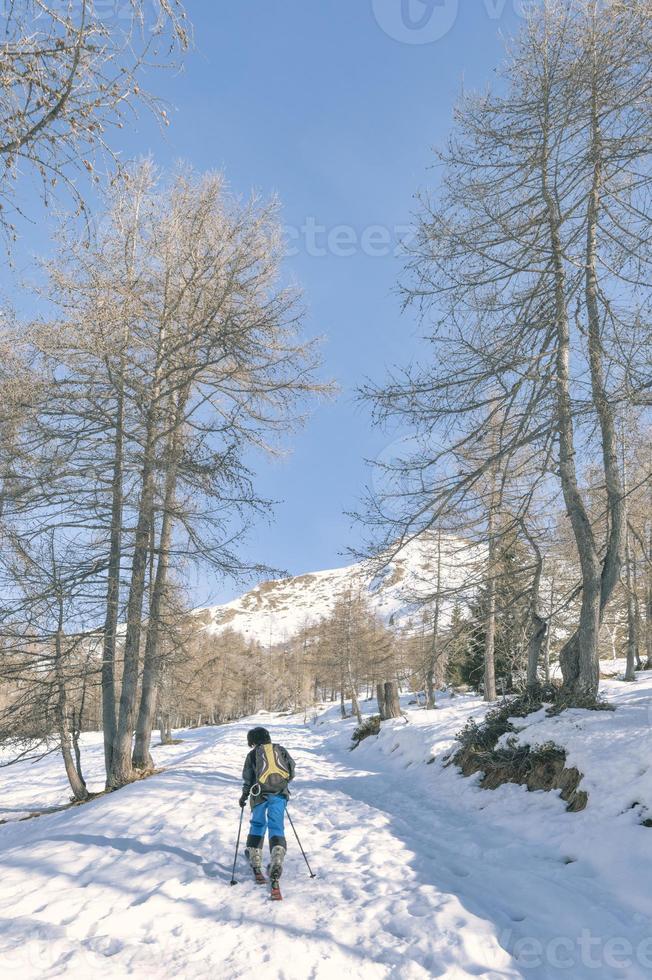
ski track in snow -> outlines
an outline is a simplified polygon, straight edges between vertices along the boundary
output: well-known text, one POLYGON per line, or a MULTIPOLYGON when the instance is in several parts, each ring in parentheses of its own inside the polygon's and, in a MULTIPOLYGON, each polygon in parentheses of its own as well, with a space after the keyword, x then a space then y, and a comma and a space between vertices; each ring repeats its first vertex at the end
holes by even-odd
MULTIPOLYGON (((626 937, 634 944, 650 935, 650 920, 619 902, 586 863, 569 864, 553 834, 544 846, 525 831, 527 820, 559 819, 564 807, 554 794, 526 794, 522 787, 504 787, 493 795, 439 765, 429 768, 391 755, 403 739, 419 739, 419 727, 396 722, 384 732, 387 757, 369 740, 352 753, 347 749, 351 722, 341 723, 331 709, 310 725, 297 718, 258 716, 297 759, 297 778, 290 810, 317 877, 311 881, 288 823, 288 852, 282 884, 284 902, 271 904, 266 889, 253 883, 241 850, 236 875, 240 884, 229 887, 239 810, 240 773, 246 749, 245 733, 252 721, 183 733, 183 744, 154 751, 157 763, 169 767, 163 773, 78 808, 0 827, 0 960, 2 977, 39 977, 258 978, 293 980, 346 978, 511 978, 643 978, 652 974, 636 966, 625 971, 575 962, 571 969, 516 959, 507 951, 528 937, 546 945, 590 927, 594 935, 626 937), (516 824, 494 819, 492 806, 468 805, 469 793, 495 802, 500 794, 528 812, 520 834, 516 824)), ((57 758, 4 771, 3 809, 11 816, 11 800, 44 805, 61 799, 60 762, 57 758)), ((479 702, 460 698, 430 715, 429 744, 443 749, 479 702)), ((101 744, 89 735, 85 759, 93 785, 101 775, 101 744)))

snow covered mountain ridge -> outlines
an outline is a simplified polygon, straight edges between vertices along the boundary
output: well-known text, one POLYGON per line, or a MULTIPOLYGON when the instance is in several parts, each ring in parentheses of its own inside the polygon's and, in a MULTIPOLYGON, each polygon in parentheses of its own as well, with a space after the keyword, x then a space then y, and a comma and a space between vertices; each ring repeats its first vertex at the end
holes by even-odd
MULTIPOLYGON (((302 629, 328 617, 338 601, 349 593, 366 595, 373 611, 388 625, 398 627, 406 625, 410 619, 416 620, 436 589, 439 549, 437 535, 425 534, 406 545, 382 567, 365 562, 359 562, 343 567, 263 582, 234 601, 194 611, 205 621, 209 630, 217 632, 230 628, 248 638, 270 647, 290 640, 302 629)), ((477 550, 462 539, 441 535, 441 590, 451 595, 471 587, 472 569, 478 555, 477 550)), ((443 601, 441 613, 444 626, 453 608, 453 598, 443 601)))

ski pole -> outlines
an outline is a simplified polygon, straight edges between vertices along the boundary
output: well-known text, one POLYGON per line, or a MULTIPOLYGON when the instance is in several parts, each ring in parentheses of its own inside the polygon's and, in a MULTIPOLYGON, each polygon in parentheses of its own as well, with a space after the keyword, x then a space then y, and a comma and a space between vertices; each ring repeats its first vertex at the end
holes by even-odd
POLYGON ((316 878, 316 875, 312 871, 306 855, 293 822, 290 813, 286 808, 286 813, 293 830, 295 836, 299 845, 300 849, 309 871, 311 878, 316 878))
POLYGON ((241 834, 242 825, 244 813, 244 807, 241 807, 241 813, 236 844, 234 860, 232 872, 232 877, 230 882, 231 886, 235 885, 238 883, 235 878, 235 871, 240 840, 241 834))

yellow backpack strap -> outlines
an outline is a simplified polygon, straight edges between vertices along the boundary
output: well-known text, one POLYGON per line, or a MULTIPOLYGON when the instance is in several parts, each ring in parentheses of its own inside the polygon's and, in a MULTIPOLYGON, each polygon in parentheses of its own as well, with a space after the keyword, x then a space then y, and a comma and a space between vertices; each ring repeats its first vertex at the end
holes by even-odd
POLYGON ((264 775, 266 777, 272 774, 278 775, 285 779, 289 778, 289 771, 278 764, 273 744, 267 744, 263 745, 266 763, 267 763, 264 775))

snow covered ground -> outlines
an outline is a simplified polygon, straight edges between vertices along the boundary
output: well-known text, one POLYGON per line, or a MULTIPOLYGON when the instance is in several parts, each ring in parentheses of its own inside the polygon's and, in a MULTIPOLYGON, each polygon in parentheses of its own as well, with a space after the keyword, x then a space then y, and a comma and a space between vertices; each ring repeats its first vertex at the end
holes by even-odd
MULTIPOLYGON (((295 755, 299 767, 291 811, 318 878, 311 881, 291 835, 281 903, 270 903, 265 890, 251 882, 242 856, 238 865, 239 886, 229 887, 247 722, 181 733, 183 744, 154 751, 163 773, 81 807, 22 822, 13 819, 21 812, 66 801, 67 792, 58 757, 0 771, 3 817, 10 821, 0 828, 0 961, 2 978, 12 977, 275 978, 492 978, 652 978, 652 830, 639 824, 652 804, 652 769, 649 765, 652 677, 642 673, 636 686, 609 680, 605 690, 618 707, 616 713, 572 711, 557 719, 531 716, 521 737, 533 742, 553 739, 569 748, 569 762, 583 770, 590 797, 586 811, 569 815, 556 793, 531 793, 517 785, 486 792, 442 762, 465 719, 485 710, 474 696, 442 697, 438 711, 408 710, 409 722, 393 721, 350 753, 351 720, 339 721, 336 708, 326 708, 315 718, 258 716, 295 755)), ((84 748, 90 785, 101 783, 101 745, 93 735, 84 748)))

